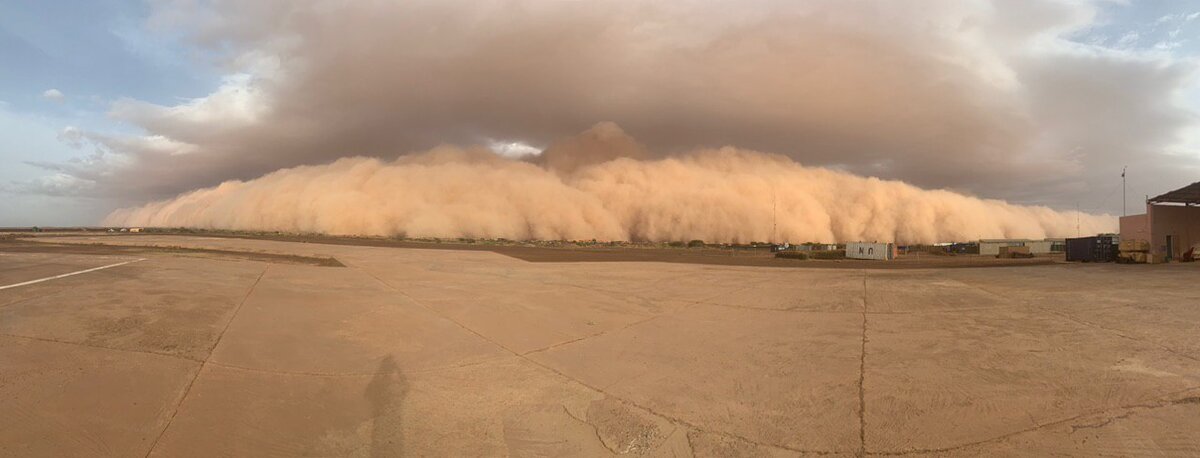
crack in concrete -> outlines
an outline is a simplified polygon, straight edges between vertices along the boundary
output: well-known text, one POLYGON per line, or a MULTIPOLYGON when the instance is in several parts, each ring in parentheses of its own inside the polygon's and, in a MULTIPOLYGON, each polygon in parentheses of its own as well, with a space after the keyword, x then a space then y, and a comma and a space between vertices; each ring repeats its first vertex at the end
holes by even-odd
MULTIPOLYGON (((979 290, 994 296, 1004 299, 1013 299, 1027 306, 1068 320, 1083 325, 1108 332, 1119 337, 1129 340, 1154 346, 1169 353, 1194 361, 1200 362, 1200 358, 1195 357, 1184 352, 1151 340, 1129 335, 1124 330, 1108 327, 1080 319, 1069 313, 1047 308, 1033 303, 1027 299, 1016 297, 1011 297, 1000 294, 978 285, 965 281, 961 281, 965 284, 979 290)), ((1125 307, 1130 305, 1112 306, 1115 307, 1125 307)), ((1099 310, 1104 308, 1088 309, 1091 310, 1099 310)))
POLYGON ((682 428, 677 425, 675 425, 670 434, 663 438, 658 445, 668 444, 672 438, 682 430, 684 434, 687 447, 688 456, 695 457, 695 452, 692 446, 690 436, 687 432, 685 428, 682 428))
POLYGON ((1035 305, 1030 304, 1030 306, 1038 309, 1061 317, 1076 323, 1105 331, 1122 338, 1154 346, 1162 350, 1180 357, 1194 361, 1200 362, 1200 358, 1195 357, 1183 352, 1154 341, 1129 335, 1122 330, 1108 327, 1077 318, 1068 313, 1060 312, 1035 305))
POLYGON ((863 274, 862 322, 861 348, 860 357, 860 370, 858 382, 858 395, 859 405, 858 409, 859 429, 859 438, 860 442, 857 456, 863 456, 867 455, 865 437, 866 424, 865 417, 865 366, 868 318, 867 307, 868 300, 867 283, 868 272, 864 269, 863 274))
POLYGON ((606 330, 553 344, 548 346, 526 351, 520 355, 523 356, 539 353, 586 340, 604 335, 622 331, 631 327, 645 323, 666 316, 673 314, 675 312, 668 312, 648 317, 629 323, 616 329, 606 330))
MULTIPOLYGON (((881 452, 869 452, 868 455, 893 456, 917 454, 943 453, 1004 440, 1019 435, 1051 427, 1057 426, 1083 418, 1102 414, 1106 412, 1135 409, 1151 409, 1173 405, 1195 403, 1200 404, 1200 396, 1190 396, 1182 398, 1164 401, 1154 404, 1133 404, 1110 409, 1095 410, 1055 421, 1041 424, 1036 423, 1033 427, 1005 434, 991 438, 943 448, 921 449, 911 449, 881 452)), ((1006 296, 967 281, 963 280, 964 284, 999 298, 1015 300, 1029 307, 1067 319, 1076 323, 1106 331, 1126 339, 1156 346, 1170 353, 1192 360, 1199 359, 1154 342, 1126 335, 1122 331, 1105 327, 1078 319, 1068 314, 1043 307, 1032 303, 1027 299, 1006 296)), ((1200 386, 1168 393, 1166 396, 1197 390, 1200 386)), ((1106 425, 1117 418, 1110 418, 1097 427, 1106 425)), ((1133 413, 1129 412, 1119 417, 1124 419, 1133 413)), ((1073 424, 1071 433, 1077 429, 1073 424)))
MULTIPOLYGON (((850 315, 862 315, 862 310, 823 310, 788 308, 781 308, 761 307, 710 302, 704 302, 700 304, 705 305, 735 309, 770 312, 805 314, 827 314, 850 315)), ((949 309, 942 309, 911 311, 867 311, 866 314, 872 316, 901 315, 929 315, 966 312, 1000 310, 1027 307, 1025 304, 1018 306, 988 307, 980 307, 949 309)))
POLYGON ((596 438, 604 448, 614 455, 622 454, 609 446, 602 437, 597 426, 572 414, 568 408, 563 404, 563 410, 567 416, 578 422, 579 422, 591 428, 596 438))
POLYGON ((176 354, 165 353, 142 350, 118 348, 78 342, 67 341, 49 338, 20 335, 4 333, 0 333, 0 336, 21 339, 61 344, 128 353, 159 356, 186 361, 198 363, 202 362, 202 360, 176 354))
MULTIPOLYGON (((1112 409, 1093 411, 1042 424, 1035 423, 1032 427, 985 439, 942 448, 910 449, 887 451, 867 451, 865 440, 866 423, 865 418, 865 367, 868 321, 868 316, 876 313, 868 312, 867 270, 863 270, 862 336, 860 358, 859 399, 860 444, 856 456, 896 456, 918 454, 943 453, 1001 441, 1018 435, 1058 426, 1083 418, 1116 410, 1149 409, 1181 404, 1200 404, 1200 396, 1192 396, 1164 401, 1153 404, 1139 404, 1122 406, 1112 409)), ((489 338, 436 310, 363 269, 359 269, 385 286, 408 298, 420 306, 487 342, 560 377, 603 395, 610 397, 628 406, 669 421, 688 430, 687 437, 689 448, 692 447, 691 431, 712 435, 756 446, 807 454, 828 455, 843 453, 836 451, 803 449, 757 441, 735 434, 722 431, 706 429, 692 423, 609 393, 605 389, 592 386, 552 367, 527 357, 527 353, 521 354, 489 338)), ((710 298, 693 302, 677 310, 653 317, 651 319, 680 312, 696 305, 721 305, 706 303, 710 298)), ((1196 390, 1200 387, 1195 387, 1171 393, 1175 394, 1196 390)), ((584 340, 588 337, 554 345, 559 346, 584 340)), ((971 285, 990 294, 999 295, 978 286, 971 285)), ((1039 308, 1022 300, 1030 307, 1039 308)), ((605 444, 605 448, 616 453, 605 444)))
MULTIPOLYGON (((39 299, 43 299, 63 294, 71 290, 68 288, 55 288, 44 293, 0 304, 0 308, 16 305, 39 299)), ((130 257, 110 256, 97 256, 103 259, 117 260, 134 259, 130 257)), ((52 258, 51 260, 57 259, 66 256, 58 256, 60 257, 52 258)))
POLYGON ((58 288, 43 294, 37 295, 16 300, 2 304, 0 304, 0 308, 11 306, 14 306, 38 299, 42 299, 66 293, 69 289, 58 288))
POLYGON ((1079 425, 1071 425, 1071 430, 1070 435, 1081 429, 1094 429, 1101 428, 1110 424, 1114 421, 1127 418, 1133 415, 1136 412, 1131 410, 1123 414, 1107 418, 1099 422, 1095 423, 1079 425))
MULTIPOLYGON (((1140 410, 1150 410, 1182 404, 1200 404, 1200 396, 1193 395, 1174 399, 1163 397, 1157 402, 1126 405, 1108 409, 1100 409, 1045 423, 1039 424, 1033 427, 1007 433, 996 437, 942 448, 918 449, 910 449, 882 452, 872 452, 871 455, 886 456, 896 456, 916 454, 929 454, 950 452, 1001 441, 1012 437, 1045 429, 1064 425, 1080 419, 1104 414, 1109 412, 1130 410, 1134 411, 1116 417, 1124 418, 1140 410)), ((1168 396, 1183 393, 1200 390, 1200 385, 1168 394, 1168 396)), ((1076 428, 1072 424, 1072 433, 1076 428)), ((1108 424, 1111 420, 1103 423, 1108 424)))
POLYGON ((491 358, 458 364, 429 367, 424 369, 399 371, 401 370, 381 371, 349 372, 329 372, 291 371, 256 368, 212 361, 208 361, 207 365, 233 370, 274 375, 306 377, 323 377, 328 378, 349 377, 371 377, 383 375, 398 374, 411 375, 433 373, 476 366, 496 362, 509 356, 491 358))
MULTIPOLYGON (((721 305, 707 302, 715 297, 726 294, 723 292, 706 298, 684 303, 683 305, 674 310, 669 311, 650 316, 643 319, 632 322, 615 329, 606 330, 557 343, 544 347, 527 351, 520 356, 522 356, 538 353, 579 342, 593 338, 622 331, 629 328, 651 321, 661 318, 674 315, 693 308, 698 305, 721 305)), ((736 293, 759 286, 760 282, 733 291, 736 293)), ((635 295, 630 295, 635 298, 644 302, 654 302, 650 299, 635 295)), ((599 291, 588 288, 579 287, 586 290, 599 291)), ((417 300, 409 295, 409 299, 417 300)))
POLYGON ((704 429, 692 423, 657 411, 624 398, 615 395, 570 376, 548 365, 544 364, 510 348, 484 335, 417 299, 397 288, 365 269, 356 268, 390 289, 404 296, 426 310, 489 343, 516 356, 521 359, 550 372, 564 379, 596 392, 612 398, 625 405, 664 419, 674 424, 683 426, 697 431, 735 440, 762 447, 774 448, 793 452, 820 455, 829 455, 839 453, 834 451, 801 449, 782 445, 765 443, 727 432, 704 429))
POLYGON ((178 414, 182 405, 186 400, 194 384, 204 369, 216 348, 236 317, 271 266, 268 262, 258 277, 257 277, 235 309, 210 348, 208 354, 197 369, 193 376, 185 388, 182 395, 176 404, 167 422, 152 443, 145 456, 149 457, 162 439, 178 414))

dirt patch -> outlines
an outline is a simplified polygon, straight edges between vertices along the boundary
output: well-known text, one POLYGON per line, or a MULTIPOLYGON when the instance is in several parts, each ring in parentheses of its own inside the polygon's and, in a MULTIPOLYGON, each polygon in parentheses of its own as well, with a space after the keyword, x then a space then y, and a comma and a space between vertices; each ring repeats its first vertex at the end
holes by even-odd
POLYGON ((654 419, 644 414, 631 410, 628 405, 609 396, 590 403, 586 416, 588 423, 594 426, 597 435, 608 449, 621 455, 630 454, 637 456, 643 455, 651 451, 665 439, 660 429, 655 423, 654 419))
POLYGON ((19 253, 47 253, 97 255, 137 255, 158 253, 165 254, 200 255, 219 258, 257 261, 275 263, 308 265, 326 267, 346 267, 335 258, 227 250, 171 246, 167 247, 153 246, 135 246, 113 245, 99 243, 89 244, 64 244, 33 242, 4 237, 0 237, 0 252, 19 253))

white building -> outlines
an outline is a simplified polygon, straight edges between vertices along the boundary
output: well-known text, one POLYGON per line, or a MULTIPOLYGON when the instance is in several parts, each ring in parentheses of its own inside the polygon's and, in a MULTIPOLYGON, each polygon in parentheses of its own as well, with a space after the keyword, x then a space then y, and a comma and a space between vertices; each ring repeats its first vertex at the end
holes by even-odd
POLYGON ((1053 252, 1055 241, 1050 239, 1044 240, 1016 239, 981 239, 979 242, 979 255, 998 255, 1001 247, 1028 247, 1031 254, 1047 254, 1053 252))

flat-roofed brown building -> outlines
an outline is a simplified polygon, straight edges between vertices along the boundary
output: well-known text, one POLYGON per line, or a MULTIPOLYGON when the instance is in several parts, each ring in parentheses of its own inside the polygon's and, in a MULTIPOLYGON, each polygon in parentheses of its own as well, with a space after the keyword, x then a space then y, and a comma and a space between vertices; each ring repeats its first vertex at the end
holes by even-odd
POLYGON ((1200 181, 1182 188, 1148 199, 1146 205, 1146 214, 1125 216, 1120 218, 1120 232, 1121 240, 1143 240, 1149 242, 1153 262, 1178 259, 1192 247, 1200 244, 1200 181))

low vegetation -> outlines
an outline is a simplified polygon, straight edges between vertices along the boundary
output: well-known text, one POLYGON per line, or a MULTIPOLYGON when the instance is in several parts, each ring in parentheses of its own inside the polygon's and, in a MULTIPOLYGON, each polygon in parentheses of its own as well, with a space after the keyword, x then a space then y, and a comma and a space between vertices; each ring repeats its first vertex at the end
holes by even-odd
POLYGON ((810 252, 810 257, 814 259, 829 260, 834 260, 845 259, 845 250, 832 250, 830 251, 814 251, 810 252))
POLYGON ((776 258, 788 259, 805 260, 809 259, 809 255, 807 252, 797 251, 780 251, 775 253, 776 258))

